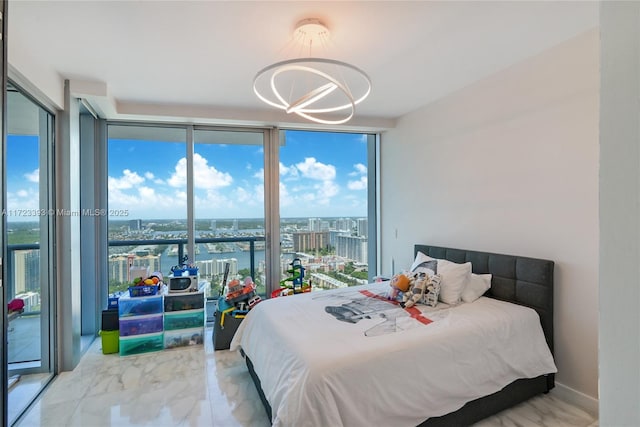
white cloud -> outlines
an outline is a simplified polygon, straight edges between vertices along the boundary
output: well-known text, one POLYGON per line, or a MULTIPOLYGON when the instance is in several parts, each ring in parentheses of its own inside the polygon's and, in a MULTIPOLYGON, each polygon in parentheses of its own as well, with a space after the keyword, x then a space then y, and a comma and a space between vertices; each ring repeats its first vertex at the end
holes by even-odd
MULTIPOLYGON (((6 206, 7 210, 22 209, 39 209, 39 190, 36 188, 28 188, 24 189, 21 189, 15 192, 6 192, 6 206)), ((15 217, 11 220, 25 220, 34 219, 29 217, 15 217)))
POLYGON ((253 178, 256 178, 261 180, 264 181, 264 168, 262 168, 253 174, 253 178))
POLYGON ((347 187, 351 190, 363 190, 367 189, 367 178, 366 176, 362 176, 359 180, 355 181, 349 181, 347 185, 347 187))
POLYGON ((324 164, 318 161, 312 157, 307 157, 304 162, 296 164, 296 168, 302 173, 303 177, 313 179, 325 181, 335 179, 336 173, 335 166, 331 165, 324 164))
POLYGON ((38 183, 39 183, 39 168, 38 168, 33 171, 34 172, 24 174, 24 176, 29 182, 38 183))
POLYGON ((122 176, 119 178, 112 177, 108 177, 108 186, 109 192, 116 190, 130 189, 137 185, 142 183, 145 179, 139 175, 135 172, 131 172, 129 169, 125 169, 122 176))
MULTIPOLYGON (((212 189, 224 187, 228 186, 232 183, 233 179, 229 173, 219 171, 213 166, 208 166, 208 160, 204 158, 199 154, 195 153, 193 159, 194 183, 195 188, 212 189)), ((178 188, 186 186, 186 158, 181 158, 177 163, 175 167, 175 171, 167 182, 170 186, 178 188)))
POLYGON ((317 198, 324 203, 329 203, 330 199, 339 193, 339 187, 332 181, 324 181, 321 185, 316 187, 318 190, 317 194, 317 198))
POLYGON ((358 163, 354 165, 354 169, 356 170, 351 172, 347 175, 352 176, 356 176, 365 175, 367 172, 367 168, 364 164, 358 163))
POLYGON ((145 178, 151 180, 153 180, 155 177, 153 173, 151 172, 145 172, 144 175, 145 178))
POLYGON ((279 164, 279 173, 281 177, 298 177, 299 175, 298 170, 295 165, 288 167, 281 162, 279 164))

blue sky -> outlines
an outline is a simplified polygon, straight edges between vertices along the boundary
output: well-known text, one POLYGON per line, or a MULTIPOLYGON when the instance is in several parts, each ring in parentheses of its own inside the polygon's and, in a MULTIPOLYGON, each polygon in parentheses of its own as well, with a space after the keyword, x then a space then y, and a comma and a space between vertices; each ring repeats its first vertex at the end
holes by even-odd
POLYGON ((38 209, 39 187, 39 145, 37 136, 24 136, 8 135, 6 147, 6 177, 7 203, 6 208, 8 212, 7 221, 34 221, 39 219, 32 211, 38 209))
MULTIPOLYGON (((366 135, 357 134, 287 131, 286 145, 280 148, 280 179, 281 217, 342 216, 366 216, 366 184, 367 158, 366 135)), ((186 170, 185 145, 181 143, 112 140, 109 144, 109 207, 113 209, 128 209, 131 219, 173 218, 181 219, 186 217, 186 170)), ((263 172, 264 154, 261 146, 224 144, 196 144, 194 160, 196 218, 255 218, 264 216, 263 172)))
MULTIPOLYGON (((280 148, 280 192, 282 217, 305 217, 366 216, 367 156, 366 136, 361 134, 287 131, 286 144, 280 148)), ((186 163, 184 143, 140 141, 110 140, 109 145, 108 173, 109 191, 109 208, 127 210, 129 215, 119 219, 186 219, 186 163)), ((256 218, 264 216, 263 189, 264 176, 263 169, 264 156, 262 147, 257 145, 211 144, 196 144, 194 162, 197 218, 256 218)), ((9 135, 7 146, 7 209, 38 209, 38 137, 9 135)), ((14 215, 7 220, 35 220, 35 217, 18 217, 14 215)))

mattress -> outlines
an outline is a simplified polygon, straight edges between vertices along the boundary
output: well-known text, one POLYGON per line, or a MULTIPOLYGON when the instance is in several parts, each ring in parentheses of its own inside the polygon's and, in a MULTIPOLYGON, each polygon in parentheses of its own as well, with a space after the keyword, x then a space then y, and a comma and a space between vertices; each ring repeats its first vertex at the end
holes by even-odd
POLYGON ((409 311, 386 299, 389 289, 387 282, 335 290, 317 292, 263 301, 251 310, 236 332, 230 350, 242 349, 252 362, 272 411, 273 426, 415 426, 428 418, 453 412, 469 401, 494 393, 519 378, 532 378, 557 371, 545 339, 537 312, 526 307, 485 297, 474 302, 452 306, 440 303, 435 307, 419 305, 409 311))

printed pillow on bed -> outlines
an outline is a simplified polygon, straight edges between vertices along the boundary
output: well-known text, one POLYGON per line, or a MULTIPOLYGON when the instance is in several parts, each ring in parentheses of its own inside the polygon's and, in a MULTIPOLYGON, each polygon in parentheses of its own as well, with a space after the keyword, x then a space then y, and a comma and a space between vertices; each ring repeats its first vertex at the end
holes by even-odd
POLYGON ((439 297, 440 301, 453 305, 458 304, 461 300, 461 295, 470 279, 471 271, 471 263, 469 262, 462 264, 455 263, 447 260, 432 258, 420 252, 418 252, 411 268, 412 271, 427 261, 437 261, 437 272, 442 278, 440 285, 440 292, 439 297))
POLYGON ((437 260, 433 258, 427 256, 419 252, 410 269, 411 272, 418 273, 425 272, 428 276, 432 276, 438 273, 437 268, 437 260))
POLYGON ((462 293, 461 297, 463 301, 468 303, 472 302, 476 300, 481 296, 491 287, 492 274, 476 274, 472 273, 469 281, 467 285, 462 293))

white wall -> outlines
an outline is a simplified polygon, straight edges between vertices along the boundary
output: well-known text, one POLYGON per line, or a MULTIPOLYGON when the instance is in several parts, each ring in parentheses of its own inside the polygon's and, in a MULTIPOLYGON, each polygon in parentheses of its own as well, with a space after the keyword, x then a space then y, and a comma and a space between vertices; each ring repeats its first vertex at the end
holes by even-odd
POLYGON ((600 158, 600 383, 600 426, 640 426, 640 269, 640 151, 639 147, 640 133, 640 2, 601 2, 601 49, 600 158))
POLYGON ((489 77, 420 110, 400 118, 396 128, 383 134, 381 153, 381 208, 382 270, 388 275, 393 259, 396 272, 411 265, 413 244, 422 243, 550 259, 555 261, 555 357, 558 368, 557 381, 566 392, 572 389, 594 409, 597 405, 598 370, 598 119, 599 47, 598 30, 593 30, 489 77))

